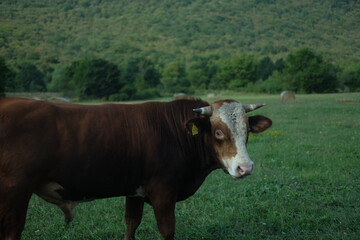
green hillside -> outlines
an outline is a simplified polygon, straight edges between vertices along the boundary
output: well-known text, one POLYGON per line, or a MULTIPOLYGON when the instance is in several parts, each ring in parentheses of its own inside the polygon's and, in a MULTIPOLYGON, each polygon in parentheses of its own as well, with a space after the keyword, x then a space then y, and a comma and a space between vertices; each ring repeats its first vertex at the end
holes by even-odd
POLYGON ((81 58, 101 58, 119 64, 127 58, 135 56, 150 57, 159 62, 166 62, 178 58, 184 59, 191 58, 195 55, 207 55, 228 56, 244 53, 261 57, 269 56, 274 60, 285 57, 288 53, 302 47, 308 47, 314 49, 326 58, 339 65, 353 64, 360 61, 360 2, 356 0, 301 0, 256 0, 252 1, 242 0, 103 0, 39 0, 35 1, 21 0, 1 0, 0 5, 0 55, 11 64, 27 61, 33 62, 45 69, 49 64, 68 63, 81 58))

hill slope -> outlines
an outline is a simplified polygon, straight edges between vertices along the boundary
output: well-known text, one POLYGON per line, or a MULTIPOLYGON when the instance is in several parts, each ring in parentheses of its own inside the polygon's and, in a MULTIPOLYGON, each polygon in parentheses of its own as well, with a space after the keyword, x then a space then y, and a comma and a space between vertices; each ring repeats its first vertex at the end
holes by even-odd
POLYGON ((238 0, 159 0, 74 0, 70 1, 56 0, 52 1, 2 0, 0 4, 0 55, 12 63, 28 60, 43 65, 58 63, 66 63, 85 57, 100 57, 119 64, 126 57, 139 55, 148 56, 163 62, 176 58, 186 58, 198 54, 215 54, 223 56, 241 53, 248 53, 260 56, 269 56, 275 59, 286 56, 288 52, 303 47, 310 47, 323 54, 329 59, 341 65, 360 61, 360 1, 311 0, 258 0, 254 1, 238 0))

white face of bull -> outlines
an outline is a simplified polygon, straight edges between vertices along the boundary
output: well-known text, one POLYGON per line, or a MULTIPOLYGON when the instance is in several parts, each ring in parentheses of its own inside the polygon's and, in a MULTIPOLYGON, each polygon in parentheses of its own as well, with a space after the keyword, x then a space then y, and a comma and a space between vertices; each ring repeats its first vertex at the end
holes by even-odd
POLYGON ((241 103, 231 100, 228 101, 219 101, 214 103, 209 107, 195 110, 193 110, 205 115, 210 116, 211 128, 212 135, 215 151, 224 168, 229 174, 235 178, 240 178, 248 175, 252 173, 254 163, 251 160, 247 151, 246 146, 249 132, 260 133, 272 125, 271 120, 263 116, 246 117, 246 112, 253 110, 264 105, 242 105, 241 103))

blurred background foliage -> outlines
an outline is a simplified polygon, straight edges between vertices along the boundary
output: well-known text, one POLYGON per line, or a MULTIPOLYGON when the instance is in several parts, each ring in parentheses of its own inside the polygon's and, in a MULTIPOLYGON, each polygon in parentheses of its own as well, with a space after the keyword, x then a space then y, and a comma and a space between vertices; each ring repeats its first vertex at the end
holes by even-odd
POLYGON ((176 92, 193 93, 200 90, 214 90, 229 89, 240 91, 275 93, 285 89, 303 93, 349 91, 358 91, 360 87, 360 24, 360 2, 352 0, 341 1, 331 0, 302 1, 268 0, 245 1, 215 0, 168 0, 164 1, 146 0, 74 0, 70 1, 58 0, 51 1, 1 0, 0 5, 0 93, 7 91, 51 91, 62 92, 66 95, 81 98, 100 98, 118 100, 143 99, 176 92))

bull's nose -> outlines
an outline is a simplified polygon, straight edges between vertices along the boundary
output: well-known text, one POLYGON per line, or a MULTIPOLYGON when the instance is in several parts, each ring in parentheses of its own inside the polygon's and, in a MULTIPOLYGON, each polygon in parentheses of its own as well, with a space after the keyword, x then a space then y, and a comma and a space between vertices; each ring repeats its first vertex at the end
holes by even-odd
POLYGON ((239 174, 243 177, 251 174, 253 169, 253 165, 242 165, 237 168, 239 169, 237 169, 239 174))

